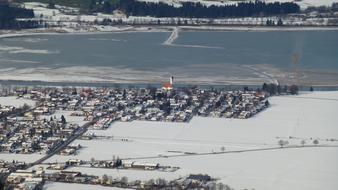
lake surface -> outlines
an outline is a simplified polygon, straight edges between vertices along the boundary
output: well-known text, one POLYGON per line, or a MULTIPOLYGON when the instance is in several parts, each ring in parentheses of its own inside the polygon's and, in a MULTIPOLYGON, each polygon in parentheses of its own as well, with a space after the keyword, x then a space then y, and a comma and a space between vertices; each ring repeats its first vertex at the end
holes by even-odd
POLYGON ((166 32, 141 32, 119 33, 87 34, 43 35, 37 36, 8 38, 0 39, 0 75, 1 79, 56 81, 67 78, 72 81, 76 75, 79 80, 91 81, 130 82, 152 82, 161 81, 173 74, 179 82, 196 82, 201 81, 205 83, 216 82, 220 83, 239 80, 243 83, 247 82, 258 83, 262 81, 283 80, 290 82, 298 77, 298 80, 315 81, 319 79, 331 86, 338 77, 338 31, 274 31, 264 32, 226 31, 224 32, 180 32, 170 44, 162 45, 172 33, 166 32), (298 57, 299 61, 295 61, 298 57))

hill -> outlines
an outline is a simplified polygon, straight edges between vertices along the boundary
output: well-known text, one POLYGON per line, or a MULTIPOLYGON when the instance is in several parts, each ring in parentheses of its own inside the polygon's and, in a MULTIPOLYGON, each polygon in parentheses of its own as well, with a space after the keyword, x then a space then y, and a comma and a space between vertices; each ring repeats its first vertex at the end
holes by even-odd
POLYGON ((76 8, 80 8, 81 11, 86 12, 91 12, 102 11, 106 5, 111 5, 119 1, 120 0, 16 0, 16 2, 38 2, 45 3, 49 4, 49 3, 63 6, 67 6, 76 8))

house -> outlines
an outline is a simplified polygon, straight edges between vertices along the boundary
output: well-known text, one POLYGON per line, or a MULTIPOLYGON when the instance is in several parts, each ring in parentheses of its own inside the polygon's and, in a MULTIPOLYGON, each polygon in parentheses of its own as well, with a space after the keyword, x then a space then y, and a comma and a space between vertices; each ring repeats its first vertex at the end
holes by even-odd
POLYGON ((17 171, 10 174, 7 178, 7 182, 10 183, 18 183, 22 182, 25 178, 32 178, 37 177, 35 170, 29 171, 21 170, 17 170, 17 171))

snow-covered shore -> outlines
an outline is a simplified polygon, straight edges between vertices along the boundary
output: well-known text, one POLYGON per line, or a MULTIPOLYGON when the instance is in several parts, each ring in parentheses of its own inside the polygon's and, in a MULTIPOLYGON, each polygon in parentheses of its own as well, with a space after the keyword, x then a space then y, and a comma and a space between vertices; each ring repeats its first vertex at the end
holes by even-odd
POLYGON ((135 26, 125 25, 127 26, 106 27, 102 26, 102 27, 97 26, 102 30, 93 31, 87 30, 76 30, 69 28, 64 28, 42 29, 29 29, 17 31, 18 30, 0 30, 0 38, 22 37, 26 36, 47 35, 54 35, 77 34, 94 34, 107 33, 142 32, 166 32, 175 30, 200 31, 260 31, 264 32, 273 31, 338 31, 338 27, 328 27, 320 26, 316 27, 310 26, 303 26, 277 27, 255 26, 157 26, 149 25, 139 26, 135 26))
MULTIPOLYGON (((276 80, 256 72, 254 73, 249 69, 240 66, 232 65, 222 66, 230 72, 226 75, 203 74, 203 66, 197 65, 191 65, 189 66, 182 66, 181 69, 176 67, 168 68, 164 71, 160 69, 156 69, 149 71, 126 68, 108 67, 98 67, 76 66, 71 67, 49 68, 42 67, 28 68, 24 68, 20 69, 16 68, 0 69, 0 80, 27 81, 58 82, 63 82, 102 83, 152 84, 156 84, 160 81, 166 81, 168 77, 171 73, 175 73, 176 82, 180 84, 221 85, 231 84, 234 85, 260 85, 265 82, 269 82, 274 83, 276 80), (236 76, 230 73, 232 71, 236 71, 236 76), (192 72, 186 72, 187 70, 192 72)), ((210 66, 209 69, 215 67, 214 69, 220 69, 220 66, 210 66)))
MULTIPOLYGON (((218 65, 207 65, 207 67, 198 64, 178 67, 169 67, 164 70, 158 69, 148 70, 144 70, 128 68, 110 67, 98 66, 94 67, 84 66, 71 66, 55 68, 41 67, 37 61, 34 68, 10 68, 0 69, 0 80, 5 81, 16 81, 18 84, 20 81, 33 82, 39 82, 64 83, 64 85, 75 83, 81 83, 90 85, 91 83, 114 84, 158 84, 164 81, 174 73, 177 84, 188 85, 194 84, 195 85, 260 85, 264 83, 271 83, 292 84, 294 81, 293 76, 297 74, 267 65, 226 65, 222 66, 218 65), (222 71, 223 74, 216 74, 212 72, 222 71), (204 69, 208 69, 209 72, 205 72, 204 69)), ((299 71, 302 75, 307 77, 297 80, 298 84, 308 86, 338 86, 338 76, 334 70, 331 73, 318 71, 314 72, 310 71, 299 71)), ((171 46, 181 46, 175 44, 171 46)))

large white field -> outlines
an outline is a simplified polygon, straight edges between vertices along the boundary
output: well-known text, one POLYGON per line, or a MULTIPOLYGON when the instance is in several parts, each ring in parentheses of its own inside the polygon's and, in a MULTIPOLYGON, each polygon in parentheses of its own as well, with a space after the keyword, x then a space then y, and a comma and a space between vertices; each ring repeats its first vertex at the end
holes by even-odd
POLYGON ((119 190, 123 188, 108 187, 93 185, 74 184, 62 183, 47 183, 46 185, 45 183, 43 190, 55 190, 66 189, 83 190, 119 190))
POLYGON ((5 106, 9 106, 20 107, 24 105, 25 104, 29 105, 30 106, 35 106, 35 101, 29 99, 19 98, 15 97, 17 96, 9 96, 5 97, 0 97, 0 105, 5 106))
POLYGON ((50 119, 50 117, 54 117, 54 116, 58 119, 60 119, 63 114, 64 116, 65 117, 68 124, 79 124, 80 126, 84 124, 89 121, 84 121, 85 116, 71 116, 72 113, 77 111, 58 110, 56 110, 54 114, 50 115, 46 115, 41 117, 43 118, 50 119))
POLYGON ((304 93, 298 96, 283 96, 270 98, 271 107, 251 119, 244 120, 194 117, 190 123, 169 123, 140 121, 128 122, 114 122, 109 129, 104 131, 92 130, 96 135, 114 136, 115 140, 95 140, 89 141, 79 140, 75 141, 85 147, 75 156, 63 156, 57 155, 51 158, 46 162, 63 161, 73 158, 78 158, 89 161, 92 157, 96 159, 111 159, 114 155, 123 158, 131 158, 140 162, 159 163, 163 165, 177 166, 182 169, 171 173, 156 171, 97 169, 80 167, 69 169, 81 171, 85 173, 99 175, 107 174, 117 177, 127 176, 130 180, 135 179, 147 180, 152 178, 163 177, 169 180, 192 173, 205 173, 219 179, 223 182, 236 189, 252 188, 264 190, 277 189, 287 189, 302 190, 317 189, 334 190, 338 189, 338 151, 337 142, 326 141, 325 139, 338 139, 338 92, 316 92, 312 93, 304 93), (166 151, 177 151, 201 153, 210 153, 214 151, 219 151, 223 145, 226 151, 278 147, 276 137, 296 137, 299 139, 289 139, 290 145, 300 145, 301 139, 305 139, 307 144, 312 144, 313 139, 319 139, 319 145, 335 145, 331 147, 312 147, 233 153, 202 155, 179 157, 164 157, 143 159, 140 157, 179 154, 166 151), (123 141, 119 138, 128 138, 128 142, 123 141))

